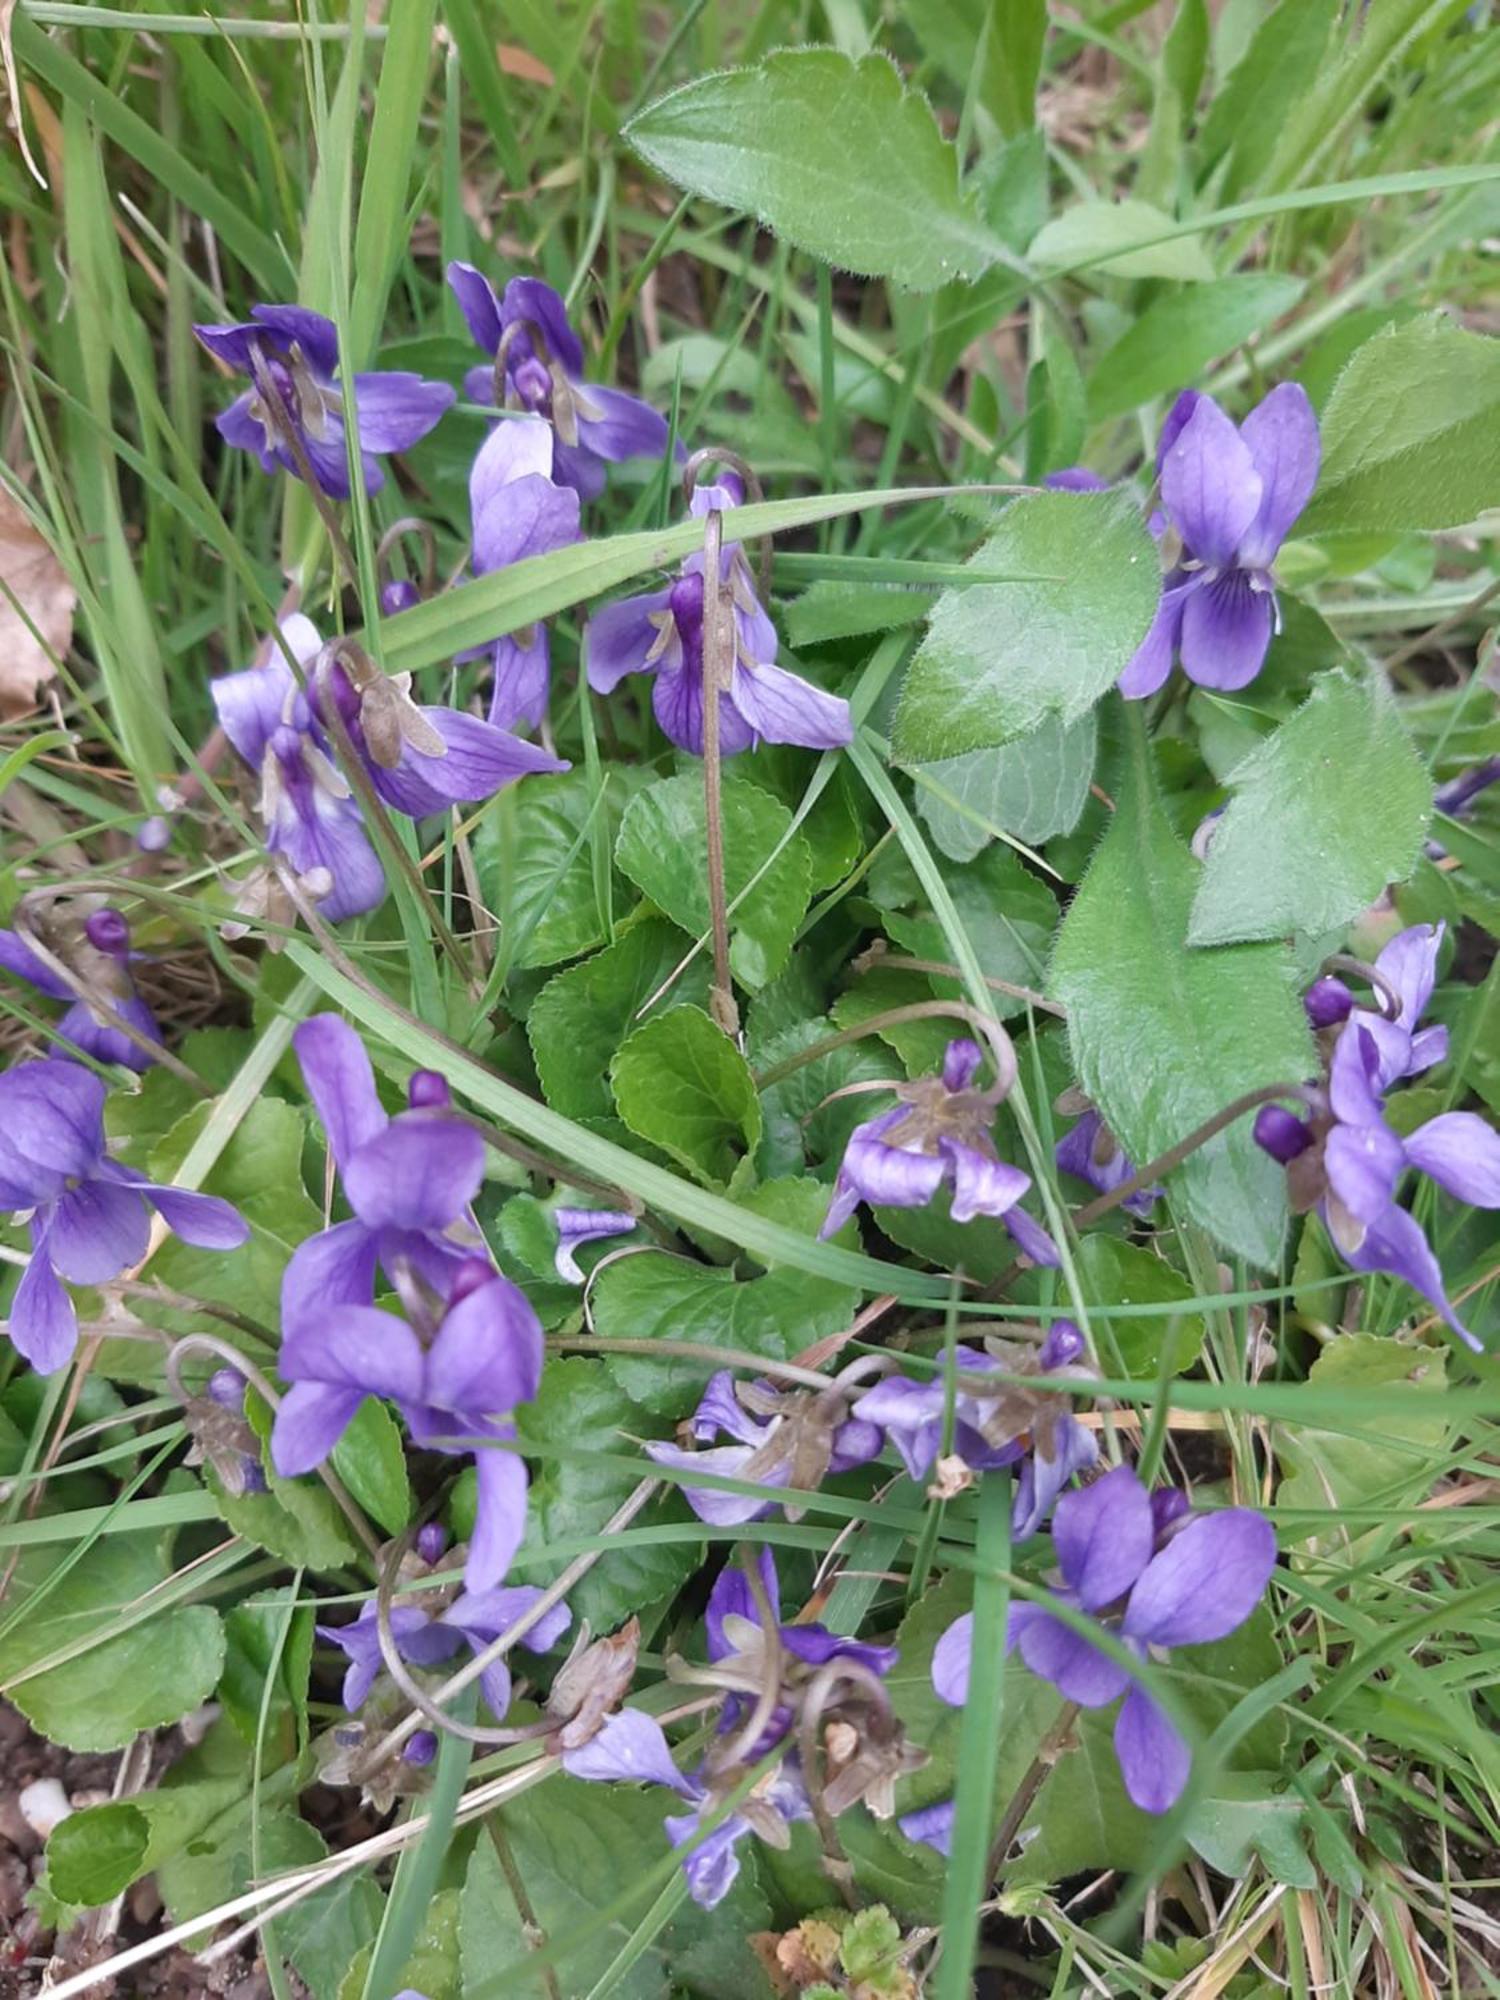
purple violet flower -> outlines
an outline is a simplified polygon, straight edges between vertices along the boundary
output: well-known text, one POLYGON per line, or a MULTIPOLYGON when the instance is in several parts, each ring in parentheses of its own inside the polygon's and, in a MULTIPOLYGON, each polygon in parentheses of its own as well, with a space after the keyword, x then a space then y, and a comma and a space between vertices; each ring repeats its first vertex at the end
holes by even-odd
MULTIPOLYGON (((818 1422, 817 1395, 783 1397, 768 1383, 754 1384, 748 1394, 767 1411, 761 1416, 740 1401, 731 1371, 721 1370, 711 1377, 689 1426, 695 1440, 708 1446, 715 1437, 727 1436, 736 1442, 707 1449, 689 1449, 664 1441, 649 1441, 644 1449, 655 1462, 687 1472, 705 1472, 767 1487, 804 1486, 869 1462, 879 1454, 883 1437, 874 1423, 852 1419, 818 1422)), ((777 1503, 772 1499, 683 1484, 681 1491, 698 1518, 717 1526, 735 1526, 770 1515, 777 1503)))
MULTIPOLYGON (((466 1590, 436 1615, 416 1603, 396 1601, 391 1608, 390 1623, 398 1652, 406 1663, 419 1669, 444 1664, 465 1647, 478 1655, 536 1603, 543 1591, 533 1586, 502 1586, 480 1591, 466 1590)), ((341 1701, 351 1714, 362 1706, 383 1667, 374 1600, 364 1604, 356 1621, 339 1627, 317 1625, 318 1635, 341 1649, 350 1661, 343 1684, 341 1701)), ((544 1654, 555 1644, 572 1621, 566 1604, 551 1607, 518 1642, 535 1655, 544 1654)), ((495 1719, 502 1722, 511 1701, 511 1673, 503 1656, 485 1668, 478 1679, 481 1691, 495 1719)))
POLYGON ((931 1846, 945 1858, 950 1857, 955 1818, 955 1803, 951 1798, 900 1816, 897 1823, 902 1833, 911 1841, 931 1846))
POLYGON ((1071 466, 1045 475, 1041 482, 1043 488, 1049 490, 1080 492, 1103 492, 1109 490, 1109 482, 1086 466, 1071 466))
MULTIPOLYGON (((1054 1157, 1057 1165, 1100 1193, 1108 1193, 1132 1177, 1136 1170, 1097 1110, 1089 1108, 1055 1146, 1054 1157)), ((1164 1190, 1158 1186, 1139 1190, 1119 1204, 1126 1212, 1143 1218, 1148 1217, 1164 1190)))
MULTIPOLYGON (((697 756, 703 752, 704 614, 704 555, 698 550, 686 558, 675 582, 665 589, 608 603, 590 618, 587 629, 588 679, 595 692, 608 695, 628 674, 654 674, 652 702, 657 721, 671 742, 697 756)), ((721 585, 733 602, 734 656, 720 702, 720 748, 725 756, 741 753, 761 740, 822 750, 847 746, 852 740, 852 723, 847 702, 776 666, 777 639, 773 624, 760 603, 741 545, 725 542, 721 549, 721 585)), ((727 512, 742 503, 740 481, 727 472, 717 485, 697 487, 690 502, 692 515, 701 519, 714 509, 727 512)))
POLYGON ((873 1206, 922 1207, 931 1202, 944 1184, 952 1188, 951 1218, 963 1224, 980 1215, 999 1217, 1023 1254, 1039 1265, 1056 1267, 1059 1255, 1049 1235, 1019 1207, 1021 1196, 1032 1186, 1029 1174, 999 1159, 989 1135, 995 1109, 1013 1080, 1013 1071, 984 1092, 972 1086, 984 1057, 975 1041, 959 1037, 948 1044, 941 1075, 890 1086, 900 1101, 894 1109, 856 1127, 847 1144, 820 1238, 832 1237, 863 1201, 873 1206))
MULTIPOLYGON (((27 982, 46 997, 70 1003, 57 1023, 58 1035, 100 1063, 117 1063, 139 1073, 151 1066, 155 1058, 109 1019, 97 1012, 91 1001, 47 965, 18 930, 0 929, 0 968, 27 982)), ((70 966, 84 992, 104 1002, 151 1043, 162 1044, 163 1037, 151 1009, 140 997, 129 969, 131 957, 129 926, 121 913, 108 907, 95 910, 83 922, 82 935, 60 954, 70 966)))
POLYGON ((150 1236, 150 1209, 154 1207, 170 1229, 189 1244, 216 1250, 233 1250, 249 1240, 249 1228, 231 1204, 216 1197, 154 1183, 107 1157, 103 1121, 106 1087, 100 1078, 73 1061, 46 1059, 19 1064, 0 1076, 0 1211, 28 1212, 32 1253, 11 1304, 9 1330, 14 1344, 40 1374, 50 1374, 67 1363, 77 1345, 77 1313, 63 1284, 98 1285, 118 1276, 145 1256, 150 1236))
POLYGON ((1194 683, 1225 691, 1243 688, 1258 675, 1279 620, 1272 567, 1279 549, 1313 493, 1321 454, 1317 421, 1305 392, 1292 382, 1274 388, 1237 428, 1210 396, 1190 390, 1179 396, 1163 426, 1156 462, 1166 523, 1181 542, 1180 554, 1165 579, 1161 603, 1149 633, 1119 682, 1128 698, 1148 697, 1165 682, 1175 656, 1194 683))
MULTIPOLYGON (((1253 1510, 1234 1508, 1188 1519, 1178 1498, 1159 1510, 1132 1468, 1121 1465, 1090 1486, 1060 1497, 1052 1531, 1063 1580, 1056 1599, 1103 1622, 1134 1654, 1220 1640, 1244 1623, 1261 1599, 1276 1562, 1276 1540, 1269 1522, 1253 1510)), ((1027 1666, 1084 1708, 1103 1707, 1125 1694, 1115 1727, 1115 1748, 1127 1791, 1139 1808, 1156 1814, 1170 1810, 1188 1781, 1191 1750, 1170 1720, 1124 1665, 1038 1603, 1012 1606, 1006 1648, 1018 1648, 1027 1666)), ((931 1680, 941 1700, 960 1707, 967 1697, 973 1633, 972 1613, 950 1625, 934 1651, 931 1680)))
POLYGON ((584 349, 568 320, 565 301, 546 283, 530 277, 512 277, 499 297, 490 282, 472 264, 451 262, 446 274, 476 343, 491 360, 465 375, 465 393, 473 400, 525 411, 546 421, 556 440, 545 472, 586 499, 596 498, 605 486, 605 463, 641 457, 660 459, 667 450, 669 431, 665 419, 647 404, 626 393, 583 381, 584 349), (497 377, 503 377, 504 392, 497 396, 497 377))
MULTIPOLYGON (((580 505, 577 491, 552 479, 554 444, 551 426, 540 417, 515 417, 497 424, 475 459, 470 475, 473 565, 476 575, 491 573, 522 560, 567 546, 580 539, 580 505)), ((547 709, 550 684, 550 641, 547 623, 540 621, 496 639, 490 649, 493 675, 489 721, 505 730, 520 724, 538 727, 547 709)))
MULTIPOLYGON (((302 476, 289 437, 298 439, 319 488, 332 499, 350 498, 343 393, 334 379, 339 363, 337 332, 332 320, 297 306, 256 305, 248 322, 194 327, 199 342, 216 358, 252 378, 252 385, 219 416, 215 427, 229 445, 257 453, 266 472, 278 465, 293 476, 302 476)), ((348 389, 366 492, 373 495, 384 485, 384 475, 374 456, 408 449, 427 434, 456 399, 452 387, 405 372, 356 373, 348 389)))
POLYGON ((553 1212, 559 1238, 554 1261, 555 1273, 565 1282, 582 1286, 586 1281, 586 1275, 577 1262, 577 1251, 588 1243, 631 1233, 636 1227, 638 1218, 629 1212, 559 1207, 553 1212))
POLYGON ((1474 799, 1490 787, 1500 782, 1500 754, 1475 764, 1455 778, 1438 787, 1434 794, 1433 805, 1436 812, 1449 817, 1462 817, 1466 815, 1474 799))

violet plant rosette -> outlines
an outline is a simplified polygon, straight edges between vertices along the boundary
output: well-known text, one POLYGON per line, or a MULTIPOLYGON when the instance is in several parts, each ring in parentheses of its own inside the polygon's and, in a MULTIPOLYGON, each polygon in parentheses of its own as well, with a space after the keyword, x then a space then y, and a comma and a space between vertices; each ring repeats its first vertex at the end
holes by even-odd
MULTIPOLYGON (((703 755, 705 585, 703 552, 697 550, 686 558, 669 587, 607 603, 589 619, 586 636, 588 681, 596 693, 608 696, 630 674, 652 675, 652 710, 666 737, 681 750, 703 755)), ((778 644, 774 625, 762 606, 741 545, 725 542, 720 549, 720 587, 730 598, 733 656, 719 702, 720 750, 724 757, 741 753, 761 741, 824 750, 847 746, 854 738, 848 702, 775 665, 778 644)), ((714 509, 727 514, 742 503, 743 490, 737 476, 725 472, 717 484, 697 486, 690 500, 691 515, 702 520, 714 509)))
POLYGON ((1342 982, 1321 979, 1312 990, 1314 1016, 1334 1038, 1325 1084, 1309 1086, 1304 1113, 1267 1105, 1257 1115, 1253 1132, 1259 1145, 1287 1169, 1289 1202, 1296 1213, 1316 1211, 1338 1253, 1353 1270, 1397 1276, 1428 1300, 1455 1334, 1477 1352, 1483 1345, 1461 1320, 1447 1295, 1441 1268, 1422 1227, 1398 1201, 1400 1183, 1409 1168, 1426 1175, 1459 1200, 1486 1209, 1500 1208, 1500 1135, 1476 1112, 1442 1112, 1403 1136, 1384 1117, 1384 1094, 1395 1084, 1442 1061, 1447 1049, 1447 1028, 1419 1026, 1433 991, 1442 926, 1414 926, 1392 938, 1375 960, 1375 971, 1399 1010, 1390 1016, 1352 1005, 1352 996, 1331 991, 1342 982))
POLYGON ((633 395, 584 381, 584 352, 561 297, 542 280, 523 276, 511 278, 500 295, 475 266, 454 260, 446 275, 473 337, 490 361, 467 372, 464 391, 473 401, 501 404, 544 420, 554 440, 547 473, 586 500, 603 492, 607 465, 638 457, 661 459, 667 450, 670 429, 661 414, 633 395))
MULTIPOLYGON (((579 492, 553 480, 552 471, 554 441, 550 425, 542 417, 509 417, 496 425, 473 462, 469 483, 474 574, 485 575, 577 542, 581 537, 579 492)), ((520 724, 537 727, 546 713, 550 688, 550 635, 544 620, 497 638, 488 649, 493 673, 489 721, 506 730, 520 724)))
POLYGON ((121 912, 107 907, 93 911, 84 921, 81 939, 68 956, 77 984, 64 980, 38 954, 19 931, 0 928, 0 969, 27 982, 44 997, 69 1003, 56 1024, 58 1036, 101 1063, 116 1063, 139 1073, 151 1066, 156 1058, 110 1017, 118 1016, 135 1028, 147 1043, 162 1044, 163 1036, 154 1015, 137 991, 130 969, 132 954, 129 925, 121 912), (108 1016, 93 1003, 97 999, 110 1007, 108 1016))
POLYGON ((962 1224, 982 1215, 1000 1219, 1025 1256, 1040 1266, 1056 1267, 1059 1254, 1048 1233, 1019 1206, 1032 1181, 1027 1172, 999 1159, 990 1134, 995 1112, 1014 1079, 1013 1062, 987 1091, 974 1087, 984 1057, 978 1045, 966 1037, 949 1042, 941 1075, 890 1085, 899 1102, 895 1108, 857 1126, 847 1143, 820 1238, 833 1236, 860 1204, 911 1208, 927 1206, 944 1186, 952 1189, 951 1219, 962 1224))
MULTIPOLYGON (((1132 1468, 1120 1465, 1090 1485, 1061 1496, 1051 1532, 1062 1576, 1055 1598, 1107 1627, 1129 1654, 1162 1659, 1171 1647, 1209 1643, 1226 1638, 1249 1618, 1264 1594, 1278 1555, 1274 1531, 1263 1515, 1241 1507, 1193 1516, 1186 1494, 1168 1488, 1149 1494, 1132 1468)), ((1083 1708, 1103 1708, 1123 1695, 1113 1742, 1127 1792, 1137 1806, 1154 1814, 1169 1810, 1185 1787, 1191 1768, 1191 1746, 1126 1665, 1040 1604, 1014 1604, 1009 1616, 1005 1649, 1017 1649, 1028 1668, 1083 1708)), ((967 1698, 973 1642, 973 1614, 963 1614, 939 1639, 932 1661, 932 1683, 941 1700, 960 1707, 967 1698)))
POLYGON ((247 1242, 251 1231, 236 1209, 221 1198, 153 1182, 108 1157, 103 1120, 107 1089, 102 1079, 75 1062, 52 1058, 22 1063, 0 1075, 0 1211, 28 1212, 32 1255, 12 1300, 8 1329, 15 1346, 40 1374, 52 1374, 70 1360, 79 1339, 76 1311, 64 1283, 90 1286, 106 1283, 142 1260, 149 1244, 152 1208, 181 1240, 205 1249, 232 1250, 247 1242))
POLYGON ((1237 427, 1211 396, 1190 390, 1179 396, 1163 426, 1156 456, 1164 523, 1179 543, 1153 624, 1118 685, 1127 699, 1149 696, 1164 683, 1176 658, 1192 682, 1222 691, 1241 689, 1258 676, 1279 620, 1272 567, 1282 544, 1310 498, 1319 473, 1320 443, 1316 418, 1305 392, 1295 383, 1278 384, 1237 427))
MULTIPOLYGON (((337 331, 331 319, 301 306, 256 304, 247 322, 194 326, 195 335, 208 352, 253 382, 216 420, 216 429, 229 445, 256 453, 266 472, 278 467, 296 477, 303 477, 294 438, 320 490, 331 499, 350 498, 343 390, 336 379, 339 363, 337 331)), ((408 449, 427 434, 457 399, 452 387, 405 371, 355 373, 347 385, 365 491, 373 495, 385 484, 376 457, 408 449)))

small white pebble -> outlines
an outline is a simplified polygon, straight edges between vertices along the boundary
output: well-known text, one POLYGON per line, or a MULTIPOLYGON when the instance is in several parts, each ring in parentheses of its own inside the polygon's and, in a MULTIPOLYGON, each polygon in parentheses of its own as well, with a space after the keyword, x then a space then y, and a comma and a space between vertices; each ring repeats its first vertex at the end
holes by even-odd
POLYGON ((34 1780, 20 1791, 18 1802, 21 1814, 34 1833, 44 1840, 74 1810, 61 1783, 54 1777, 34 1780))

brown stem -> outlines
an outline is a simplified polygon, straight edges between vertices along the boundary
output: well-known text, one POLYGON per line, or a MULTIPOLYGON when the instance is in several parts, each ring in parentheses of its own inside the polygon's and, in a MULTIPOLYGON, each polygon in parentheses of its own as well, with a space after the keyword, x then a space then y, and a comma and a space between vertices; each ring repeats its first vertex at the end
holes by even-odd
POLYGON ((358 588, 358 568, 330 499, 320 484, 307 452, 296 420, 257 343, 253 340, 250 344, 251 373, 262 401, 275 411, 277 429, 292 457, 330 539, 330 544, 352 587, 358 588))
MULTIPOLYGON (((513 1901, 528 1950, 541 1951, 547 1946, 547 1934, 537 1917, 502 1825, 500 1812, 489 1814, 486 1822, 500 1867, 513 1901)), ((554 1967, 550 1961, 544 1961, 539 1969, 547 2000, 561 2000, 561 1992, 554 1967)))
MULTIPOLYGON (((876 944, 854 961, 854 969, 861 972, 887 969, 945 977, 962 980, 962 969, 950 963, 889 953, 876 944)), ((1049 1000, 1037 990, 986 975, 984 983, 989 989, 1061 1019, 1066 1019, 1066 1008, 1049 1000)))
POLYGON ((737 1554, 762 1632, 762 1681, 757 1696, 743 1725, 724 1753, 726 1761, 732 1764, 753 1756, 755 1747, 774 1714, 781 1695, 783 1652, 777 1607, 771 1605, 759 1567, 756 1549, 742 1547, 737 1554))
POLYGON ((1233 1101, 1171 1148, 1138 1170, 1126 1181, 1075 1211, 1071 1219, 1076 1228, 1082 1228, 1172 1172, 1195 1151, 1247 1112, 1265 1104, 1288 1098, 1306 1102, 1306 1087, 1300 1084, 1277 1083, 1245 1094, 1233 1101))
POLYGON ((727 901, 724 874, 720 729, 720 701, 733 649, 732 607, 726 603, 721 586, 722 514, 715 508, 705 518, 702 693, 707 885, 711 920, 713 963, 710 1009, 719 1027, 731 1038, 738 1034, 739 1022, 730 973, 727 901))
MULTIPOLYGON (((762 484, 747 460, 734 451, 721 446, 708 446, 692 454, 683 468, 683 486, 686 497, 691 500, 701 471, 707 466, 716 464, 730 467, 742 481, 747 502, 759 503, 765 499, 762 484)), ((766 535, 759 539, 757 557, 759 594, 767 603, 770 599, 774 551, 774 536, 766 535)))
POLYGON ((1067 1746, 1075 1722, 1080 1711, 1078 1703, 1068 1702, 1063 1707, 1022 1778, 1006 1809, 990 1849, 986 1872, 986 1884, 992 1884, 998 1876, 1008 1853, 1048 1775, 1067 1746))
MULTIPOLYGON (((858 1040, 882 1032, 887 1028, 926 1019, 953 1019, 990 1037, 997 1025, 963 1002, 932 1000, 913 1003, 874 1014, 862 1022, 823 1038, 766 1069, 756 1073, 754 1080, 758 1091, 763 1091, 810 1063, 858 1040)), ((1014 1071, 1013 1061, 1004 1065, 997 1057, 997 1069, 1014 1071)))

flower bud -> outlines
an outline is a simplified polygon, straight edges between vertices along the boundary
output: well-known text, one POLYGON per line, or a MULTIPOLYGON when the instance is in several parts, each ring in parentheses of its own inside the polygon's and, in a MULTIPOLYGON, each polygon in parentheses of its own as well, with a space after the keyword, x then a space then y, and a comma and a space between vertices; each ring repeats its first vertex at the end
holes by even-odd
POLYGON ((1312 1142, 1312 1134, 1307 1124, 1295 1114, 1278 1105, 1266 1105, 1258 1113, 1252 1130, 1256 1143, 1281 1164, 1288 1165, 1306 1151, 1312 1142))
POLYGON ((1304 1006, 1311 1025, 1316 1029, 1334 1026, 1346 1020, 1353 1009, 1353 995, 1341 980, 1332 976, 1325 976, 1317 980, 1304 994, 1304 1006))
POLYGON ((421 600, 421 595, 416 585, 407 579, 391 579, 381 586, 379 597, 380 609, 383 616, 394 616, 417 605, 421 600))
POLYGON ((84 927, 89 943, 106 955, 123 960, 129 953, 130 936, 128 924, 120 912, 110 907, 93 912, 86 920, 84 927))
POLYGON ((412 1073, 408 1085, 408 1101, 412 1110, 448 1109, 451 1105, 451 1093, 445 1080, 440 1073, 430 1070, 417 1070, 412 1073))
POLYGON ((415 1543, 417 1556, 428 1566, 438 1563, 448 1545, 448 1534, 439 1522, 427 1522, 418 1530, 415 1543))
POLYGON ((405 1746, 402 1753, 403 1759, 407 1764, 420 1768, 430 1765, 435 1759, 438 1748, 437 1734, 429 1730, 419 1730, 414 1733, 405 1746))

